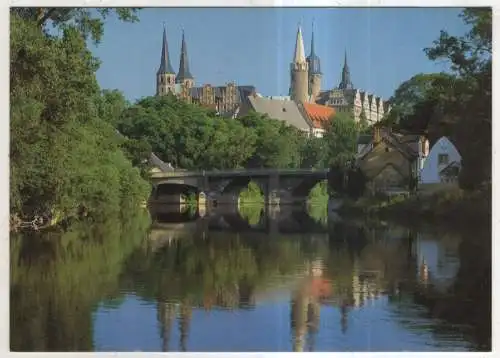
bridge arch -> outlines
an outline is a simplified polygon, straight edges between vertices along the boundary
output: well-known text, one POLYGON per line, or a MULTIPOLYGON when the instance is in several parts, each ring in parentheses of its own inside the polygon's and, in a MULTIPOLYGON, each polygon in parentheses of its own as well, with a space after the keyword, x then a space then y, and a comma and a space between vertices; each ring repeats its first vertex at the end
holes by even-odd
POLYGON ((192 195, 196 195, 196 196, 200 193, 200 189, 198 187, 183 183, 169 182, 164 182, 155 185, 153 189, 152 195, 152 199, 157 200, 161 200, 162 198, 177 197, 182 197, 186 198, 192 195))
POLYGON ((224 188, 222 189, 222 193, 237 193, 239 194, 242 190, 246 189, 251 182, 255 183, 263 194, 265 193, 265 179, 257 178, 249 176, 239 176, 230 180, 224 188))
POLYGON ((293 197, 308 197, 314 187, 319 184, 323 182, 327 182, 328 181, 324 178, 318 177, 311 177, 307 178, 304 178, 299 184, 294 187, 293 188, 291 193, 293 197))

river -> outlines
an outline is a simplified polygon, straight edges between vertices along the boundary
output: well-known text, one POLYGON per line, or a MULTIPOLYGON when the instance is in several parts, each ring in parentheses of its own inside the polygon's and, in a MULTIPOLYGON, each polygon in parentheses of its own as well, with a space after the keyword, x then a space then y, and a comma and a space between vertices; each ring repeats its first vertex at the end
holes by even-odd
POLYGON ((470 233, 454 233, 438 227, 410 228, 384 222, 342 218, 323 209, 282 208, 268 212, 254 207, 239 211, 218 208, 202 215, 176 212, 170 208, 158 207, 152 209, 153 224, 145 217, 134 215, 130 218, 109 220, 99 224, 76 224, 63 232, 11 235, 11 351, 361 351, 491 351, 491 228, 471 227, 470 233))

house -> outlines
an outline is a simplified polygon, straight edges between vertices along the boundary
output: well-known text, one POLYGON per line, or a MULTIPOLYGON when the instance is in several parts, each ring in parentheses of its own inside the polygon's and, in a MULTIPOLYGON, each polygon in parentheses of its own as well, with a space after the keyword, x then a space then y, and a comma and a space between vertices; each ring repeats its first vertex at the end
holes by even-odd
POLYGON ((411 188, 412 181, 417 179, 420 169, 424 165, 428 152, 428 142, 423 136, 410 134, 397 133, 388 128, 384 128, 375 124, 373 135, 369 141, 367 137, 360 137, 358 140, 358 151, 356 162, 367 178, 369 183, 368 188, 373 193, 382 191, 386 193, 406 191, 411 188))
POLYGON ((275 98, 263 97, 256 94, 248 96, 247 100, 242 105, 238 113, 240 117, 245 115, 251 111, 268 115, 271 119, 280 120, 310 135, 321 137, 324 132, 324 128, 325 124, 331 117, 335 113, 333 109, 325 106, 307 103, 303 104, 287 98, 275 98))
POLYGON ((458 175, 461 168, 461 157, 458 151, 451 141, 446 137, 441 137, 432 147, 426 160, 421 170, 420 177, 420 184, 456 183, 458 179, 458 175))
POLYGON ((335 115, 335 110, 331 107, 326 106, 313 103, 302 103, 298 105, 303 114, 307 119, 310 125, 311 130, 311 134, 315 137, 323 137, 326 127, 329 122, 335 115))

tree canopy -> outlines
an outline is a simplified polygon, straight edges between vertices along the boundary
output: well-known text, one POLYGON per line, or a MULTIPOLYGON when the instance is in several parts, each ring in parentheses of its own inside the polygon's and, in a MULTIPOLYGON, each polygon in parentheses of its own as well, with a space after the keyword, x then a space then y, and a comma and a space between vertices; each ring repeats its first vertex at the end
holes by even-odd
POLYGON ((236 119, 221 118, 212 111, 197 105, 187 103, 173 96, 145 97, 124 110, 115 126, 119 131, 130 138, 138 140, 143 139, 151 145, 152 150, 164 161, 184 169, 194 169, 271 168, 327 167, 331 159, 340 155, 352 156, 358 133, 353 119, 338 114, 328 126, 324 138, 307 137, 303 132, 281 121, 275 120, 265 115, 253 112, 236 119))
POLYGON ((469 189, 475 189, 484 182, 491 181, 491 136, 492 104, 491 100, 492 86, 491 74, 492 48, 492 15, 491 8, 467 8, 460 14, 465 23, 470 26, 470 30, 463 36, 453 36, 442 30, 439 38, 434 42, 432 47, 424 49, 430 60, 446 60, 450 63, 451 73, 418 74, 400 85, 391 99, 392 111, 384 120, 389 124, 414 132, 424 133, 429 137, 431 144, 441 136, 448 136, 454 142, 462 157, 463 167, 460 177, 461 187, 469 189))
MULTIPOLYGON (((123 147, 126 140, 118 136, 112 125, 117 112, 113 96, 107 93, 101 94, 95 75, 99 65, 87 47, 84 34, 88 30, 94 37, 100 33, 91 27, 102 28, 101 19, 86 17, 92 10, 28 8, 30 9, 11 9, 10 61, 11 65, 10 107, 10 126, 11 144, 10 148, 11 174, 10 204, 12 214, 27 218, 38 215, 69 217, 81 211, 99 218, 103 212, 113 212, 129 206, 137 207, 149 194, 149 184, 141 178, 139 170, 133 167, 123 147), (50 20, 63 31, 58 35, 52 35, 42 28, 50 20)), ((121 17, 128 20, 126 9, 120 9, 121 17)))

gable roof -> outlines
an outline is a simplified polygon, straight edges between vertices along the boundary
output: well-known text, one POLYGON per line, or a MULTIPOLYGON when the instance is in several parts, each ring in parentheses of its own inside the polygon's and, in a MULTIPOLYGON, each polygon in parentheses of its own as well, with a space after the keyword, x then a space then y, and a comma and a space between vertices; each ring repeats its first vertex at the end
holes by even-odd
POLYGON ((323 129, 325 124, 329 122, 335 114, 335 110, 331 107, 326 106, 314 103, 302 103, 303 108, 305 114, 311 122, 314 128, 323 129))
MULTIPOLYGON (((380 128, 380 138, 385 144, 401 153, 404 157, 410 160, 414 159, 418 157, 418 145, 419 135, 405 135, 393 132, 386 128, 380 128)), ((364 143, 360 142, 361 140, 365 141, 366 138, 361 139, 362 135, 358 139, 358 144, 373 144, 371 145, 366 145, 360 153, 357 158, 362 159, 376 146, 373 142, 373 136, 369 141, 364 143)))
POLYGON ((247 97, 252 109, 259 113, 267 114, 270 118, 283 121, 290 125, 303 130, 310 130, 310 125, 304 117, 295 101, 278 99, 271 99, 263 97, 253 96, 247 97))
POLYGON ((395 164, 393 162, 389 162, 373 171, 372 176, 372 178, 374 178, 381 174, 386 168, 391 167, 398 173, 401 177, 406 178, 406 174, 395 164))

